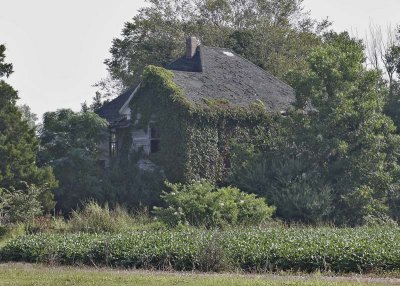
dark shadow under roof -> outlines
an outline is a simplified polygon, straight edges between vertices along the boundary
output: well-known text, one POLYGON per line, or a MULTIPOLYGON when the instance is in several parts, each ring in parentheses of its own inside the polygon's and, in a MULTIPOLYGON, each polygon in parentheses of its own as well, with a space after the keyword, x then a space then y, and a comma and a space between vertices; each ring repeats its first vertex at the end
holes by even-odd
POLYGON ((287 110, 295 101, 295 94, 293 88, 286 84, 249 61, 227 49, 200 46, 192 60, 183 57, 174 62, 167 67, 175 74, 174 80, 184 91, 186 96, 195 103, 203 103, 210 99, 227 101, 232 104, 247 107, 249 104, 261 101, 269 112, 279 112, 283 110, 287 110))

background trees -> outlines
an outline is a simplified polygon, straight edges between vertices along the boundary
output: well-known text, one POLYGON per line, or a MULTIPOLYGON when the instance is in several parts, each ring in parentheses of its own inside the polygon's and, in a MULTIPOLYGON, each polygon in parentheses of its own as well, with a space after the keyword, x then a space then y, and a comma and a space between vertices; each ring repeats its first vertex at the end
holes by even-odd
POLYGON ((0 44, 0 159, 0 187, 11 191, 14 189, 23 191, 28 190, 30 185, 34 185, 40 189, 39 199, 43 210, 51 210, 54 206, 53 196, 50 190, 56 186, 56 181, 53 175, 51 167, 46 166, 40 168, 36 165, 39 143, 35 133, 35 129, 29 121, 25 119, 16 104, 18 97, 17 92, 10 85, 5 82, 3 78, 8 76, 13 72, 11 64, 5 62, 5 46, 0 44))
POLYGON ((57 111, 45 113, 42 126, 39 133, 41 142, 40 161, 41 164, 48 164, 53 167, 55 176, 59 182, 59 186, 55 190, 55 196, 58 204, 58 208, 68 212, 84 200, 91 198, 101 201, 104 194, 101 190, 101 169, 97 163, 99 152, 99 146, 102 141, 108 139, 107 134, 106 121, 93 112, 74 112, 69 109, 61 109, 57 111))
POLYGON ((114 39, 110 51, 111 57, 105 61, 110 74, 110 79, 99 82, 99 86, 106 94, 109 87, 125 88, 139 82, 144 67, 150 65, 165 66, 180 56, 184 53, 184 43, 187 36, 197 36, 204 45, 229 48, 250 60, 281 78, 285 78, 290 70, 301 69, 305 66, 305 59, 310 50, 319 43, 319 34, 330 24, 326 22, 319 23, 309 18, 307 14, 303 12, 302 1, 294 0, 264 0, 260 1, 206 0, 187 1, 183 0, 151 0, 149 7, 143 8, 131 21, 126 23, 120 38, 114 39))

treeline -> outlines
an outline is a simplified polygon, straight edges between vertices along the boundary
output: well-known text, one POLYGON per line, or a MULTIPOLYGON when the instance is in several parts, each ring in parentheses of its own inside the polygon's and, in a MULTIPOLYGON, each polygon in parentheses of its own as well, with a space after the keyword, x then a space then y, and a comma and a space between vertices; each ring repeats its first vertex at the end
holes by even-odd
MULTIPOLYGON (((173 205, 170 200, 162 201, 159 196, 164 188, 162 171, 143 172, 136 166, 137 154, 131 153, 112 162, 109 169, 100 168, 97 163, 99 143, 107 136, 106 122, 93 113, 108 96, 139 82, 144 67, 150 64, 164 66, 184 53, 184 39, 195 34, 204 45, 229 48, 293 86, 296 91, 296 104, 287 116, 277 118, 267 132, 247 145, 232 142, 232 169, 227 183, 245 192, 258 195, 276 208, 275 216, 288 221, 311 223, 331 222, 340 225, 351 225, 398 220, 400 215, 400 134, 400 112, 400 30, 395 31, 392 41, 382 49, 376 45, 369 46, 367 59, 364 43, 345 32, 339 34, 329 30, 330 23, 315 21, 304 12, 302 1, 294 0, 235 1, 231 0, 210 1, 151 0, 149 6, 143 9, 124 27, 121 37, 114 39, 110 50, 111 57, 105 61, 111 77, 98 83, 101 92, 96 95, 91 105, 83 104, 80 113, 66 109, 45 113, 41 127, 33 127, 27 109, 17 108, 17 92, 3 80, 0 81, 0 181, 1 194, 0 210, 3 221, 20 221, 41 213, 56 210, 67 214, 89 198, 112 206, 120 204, 133 208, 173 205), (374 55, 383 60, 373 62, 374 55), (32 212, 17 211, 17 205, 20 210, 28 209, 32 212)), ((0 47, 0 77, 8 77, 12 72, 12 65, 5 62, 5 47, 0 47)), ((208 188, 208 193, 219 192, 214 188, 208 188)), ((201 193, 204 198, 215 196, 201 193)), ((226 198, 232 199, 233 190, 226 198)))

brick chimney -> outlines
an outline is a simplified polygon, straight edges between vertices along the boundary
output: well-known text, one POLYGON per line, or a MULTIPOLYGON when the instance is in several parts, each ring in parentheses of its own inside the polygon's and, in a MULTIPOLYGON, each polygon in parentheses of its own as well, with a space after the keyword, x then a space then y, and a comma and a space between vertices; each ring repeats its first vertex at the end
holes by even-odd
POLYGON ((198 45, 198 41, 196 37, 188 37, 186 41, 186 58, 189 59, 193 58, 196 53, 196 52, 198 45))

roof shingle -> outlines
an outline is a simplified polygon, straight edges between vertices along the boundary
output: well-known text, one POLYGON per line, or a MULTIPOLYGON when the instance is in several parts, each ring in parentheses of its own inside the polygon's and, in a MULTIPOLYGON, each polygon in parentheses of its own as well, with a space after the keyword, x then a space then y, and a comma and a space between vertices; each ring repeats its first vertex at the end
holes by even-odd
MULTIPOLYGON (((174 73, 174 82, 183 89, 186 96, 193 102, 200 104, 204 103, 208 100, 220 100, 227 101, 231 104, 246 107, 253 103, 261 101, 269 112, 280 112, 289 108, 295 102, 295 92, 290 86, 286 84, 251 62, 227 49, 199 46, 193 59, 188 59, 184 56, 176 60, 166 67, 174 73)), ((96 112, 97 114, 106 119, 111 123, 115 123, 126 117, 118 112, 134 91, 136 86, 130 88, 113 100, 106 104, 96 112)))
POLYGON ((286 84, 249 61, 227 49, 201 46, 199 47, 196 55, 190 60, 182 58, 176 61, 167 67, 175 73, 174 82, 181 87, 188 98, 197 103, 201 103, 208 99, 214 99, 227 101, 232 104, 246 107, 248 105, 257 101, 262 101, 269 112, 279 112, 287 109, 292 105, 295 100, 294 90, 290 86, 286 84), (201 66, 201 73, 199 70, 198 66, 201 66))

